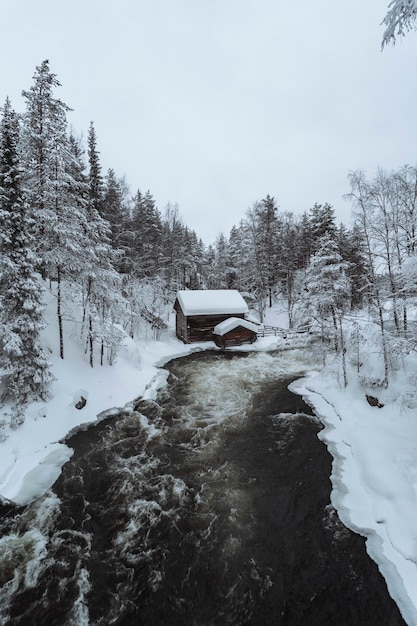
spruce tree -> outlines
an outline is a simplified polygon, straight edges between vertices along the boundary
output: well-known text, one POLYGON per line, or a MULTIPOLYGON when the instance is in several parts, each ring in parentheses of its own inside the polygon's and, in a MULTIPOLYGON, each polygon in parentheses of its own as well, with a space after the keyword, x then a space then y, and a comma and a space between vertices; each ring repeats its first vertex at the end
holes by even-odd
POLYGON ((88 191, 87 195, 88 199, 86 210, 85 233, 88 243, 81 279, 83 312, 81 331, 81 337, 85 342, 85 348, 89 355, 90 366, 94 367, 94 349, 95 343, 99 345, 101 365, 103 364, 105 347, 109 347, 109 361, 113 358, 117 342, 120 337, 116 332, 113 325, 116 317, 116 308, 121 314, 121 308, 125 307, 125 302, 121 295, 121 280, 114 266, 118 256, 111 243, 111 225, 102 216, 104 205, 104 183, 102 177, 96 135, 93 124, 91 122, 88 137, 88 157, 89 171, 87 179, 88 191))
POLYGON ((93 210, 101 214, 104 192, 104 186, 99 157, 99 153, 97 149, 97 135, 92 121, 90 124, 88 135, 88 155, 89 173, 88 177, 89 191, 89 204, 90 210, 93 210))
POLYGON ((345 387, 347 383, 346 361, 345 356, 346 352, 343 328, 343 315, 349 306, 350 285, 346 273, 348 265, 342 258, 338 250, 337 242, 332 238, 331 234, 327 233, 319 241, 318 251, 311 259, 306 272, 306 291, 305 304, 310 313, 319 323, 321 327, 323 340, 331 337, 331 324, 333 328, 333 339, 335 351, 340 353, 342 361, 344 383, 345 387), (330 326, 325 325, 329 319, 330 326))
MULTIPOLYGON (((46 400, 48 396, 48 388, 52 378, 47 361, 40 342, 39 333, 45 326, 43 316, 42 290, 36 277, 35 268, 38 260, 33 251, 34 239, 32 235, 33 223, 29 216, 28 206, 22 190, 22 171, 18 152, 19 136, 19 128, 16 116, 7 98, 4 108, 0 131, 0 278, 1 296, 0 319, 0 341, 2 357, 2 365, 5 375, 3 397, 12 399, 19 407, 33 400, 46 400)), ((18 417, 15 426, 23 419, 18 417)))
POLYGON ((133 199, 131 224, 132 242, 132 249, 130 252, 132 258, 134 275, 139 278, 152 277, 157 274, 161 264, 162 254, 162 220, 153 198, 149 190, 144 196, 139 189, 133 199))
POLYGON ((35 71, 33 84, 29 91, 23 91, 27 106, 23 121, 22 145, 25 157, 25 185, 30 193, 28 197, 35 221, 36 250, 40 258, 40 267, 44 278, 48 278, 56 285, 57 312, 59 332, 60 356, 64 359, 63 318, 62 310, 64 279, 72 280, 80 271, 86 244, 83 228, 84 214, 77 181, 72 174, 78 171, 78 165, 67 132, 67 122, 66 115, 70 108, 54 96, 54 89, 61 85, 55 75, 50 72, 48 61, 44 61, 35 71))
POLYGON ((325 235, 329 235, 332 239, 336 239, 337 230, 335 222, 335 216, 333 207, 327 203, 323 205, 316 203, 310 210, 311 239, 312 241, 312 252, 315 253, 319 249, 321 238, 325 235))

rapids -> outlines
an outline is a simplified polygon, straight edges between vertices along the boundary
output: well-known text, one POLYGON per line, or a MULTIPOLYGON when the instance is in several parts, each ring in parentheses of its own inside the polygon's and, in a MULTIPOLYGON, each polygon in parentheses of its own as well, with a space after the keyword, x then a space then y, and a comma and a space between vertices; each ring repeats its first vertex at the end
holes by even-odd
POLYGON ((310 366, 303 351, 273 353, 199 353, 167 363, 168 385, 159 391, 156 401, 136 400, 117 415, 66 440, 75 452, 53 489, 31 505, 17 509, 3 507, 0 511, 0 623, 14 626, 33 625, 127 625, 173 626, 362 624, 396 626, 404 623, 374 563, 367 556, 362 538, 343 527, 330 503, 331 457, 316 435, 322 426, 300 397, 287 390, 288 384, 310 366))

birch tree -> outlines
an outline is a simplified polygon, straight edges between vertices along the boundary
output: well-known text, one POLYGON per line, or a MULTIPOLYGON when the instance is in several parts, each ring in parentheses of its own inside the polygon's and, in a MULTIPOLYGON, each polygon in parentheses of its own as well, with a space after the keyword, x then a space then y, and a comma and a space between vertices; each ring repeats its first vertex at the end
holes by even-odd
POLYGON ((359 170, 349 174, 349 178, 351 190, 346 196, 352 203, 354 210, 354 216, 357 224, 362 232, 364 240, 364 250, 367 258, 368 274, 367 294, 370 307, 375 308, 379 325, 381 338, 381 350, 384 366, 384 374, 380 384, 387 388, 389 377, 388 344, 387 339, 383 305, 384 301, 381 293, 380 282, 377 273, 376 259, 373 251, 372 238, 372 228, 374 205, 365 176, 363 171, 359 170))

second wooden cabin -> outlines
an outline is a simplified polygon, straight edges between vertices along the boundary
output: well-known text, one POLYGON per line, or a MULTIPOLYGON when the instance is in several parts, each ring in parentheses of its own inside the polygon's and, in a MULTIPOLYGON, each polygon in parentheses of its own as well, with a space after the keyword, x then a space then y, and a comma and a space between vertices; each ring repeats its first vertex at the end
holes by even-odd
POLYGON ((248 306, 243 298, 237 290, 195 290, 187 291, 178 291, 174 307, 176 314, 176 336, 185 343, 205 341, 212 341, 215 337, 213 333, 214 329, 217 325, 231 317, 243 320, 249 312, 248 306))
POLYGON ((230 317, 214 327, 213 331, 215 344, 225 350, 226 347, 240 345, 247 343, 253 343, 257 338, 257 328, 255 324, 247 320, 234 317, 230 317))

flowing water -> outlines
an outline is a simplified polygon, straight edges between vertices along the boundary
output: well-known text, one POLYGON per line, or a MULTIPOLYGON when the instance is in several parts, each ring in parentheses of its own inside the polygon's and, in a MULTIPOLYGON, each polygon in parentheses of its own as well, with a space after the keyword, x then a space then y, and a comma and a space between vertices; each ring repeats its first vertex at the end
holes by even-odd
POLYGON ((71 437, 67 443, 76 451, 52 490, 27 508, 0 510, 0 623, 13 625, 142 625, 146 626, 271 625, 397 625, 404 624, 375 565, 366 555, 363 539, 343 527, 329 501, 331 458, 316 435, 322 426, 299 397, 288 391, 287 386, 307 365, 301 352, 291 351, 272 354, 200 353, 170 362, 168 385, 160 391, 156 402, 139 400, 116 416, 71 437))

